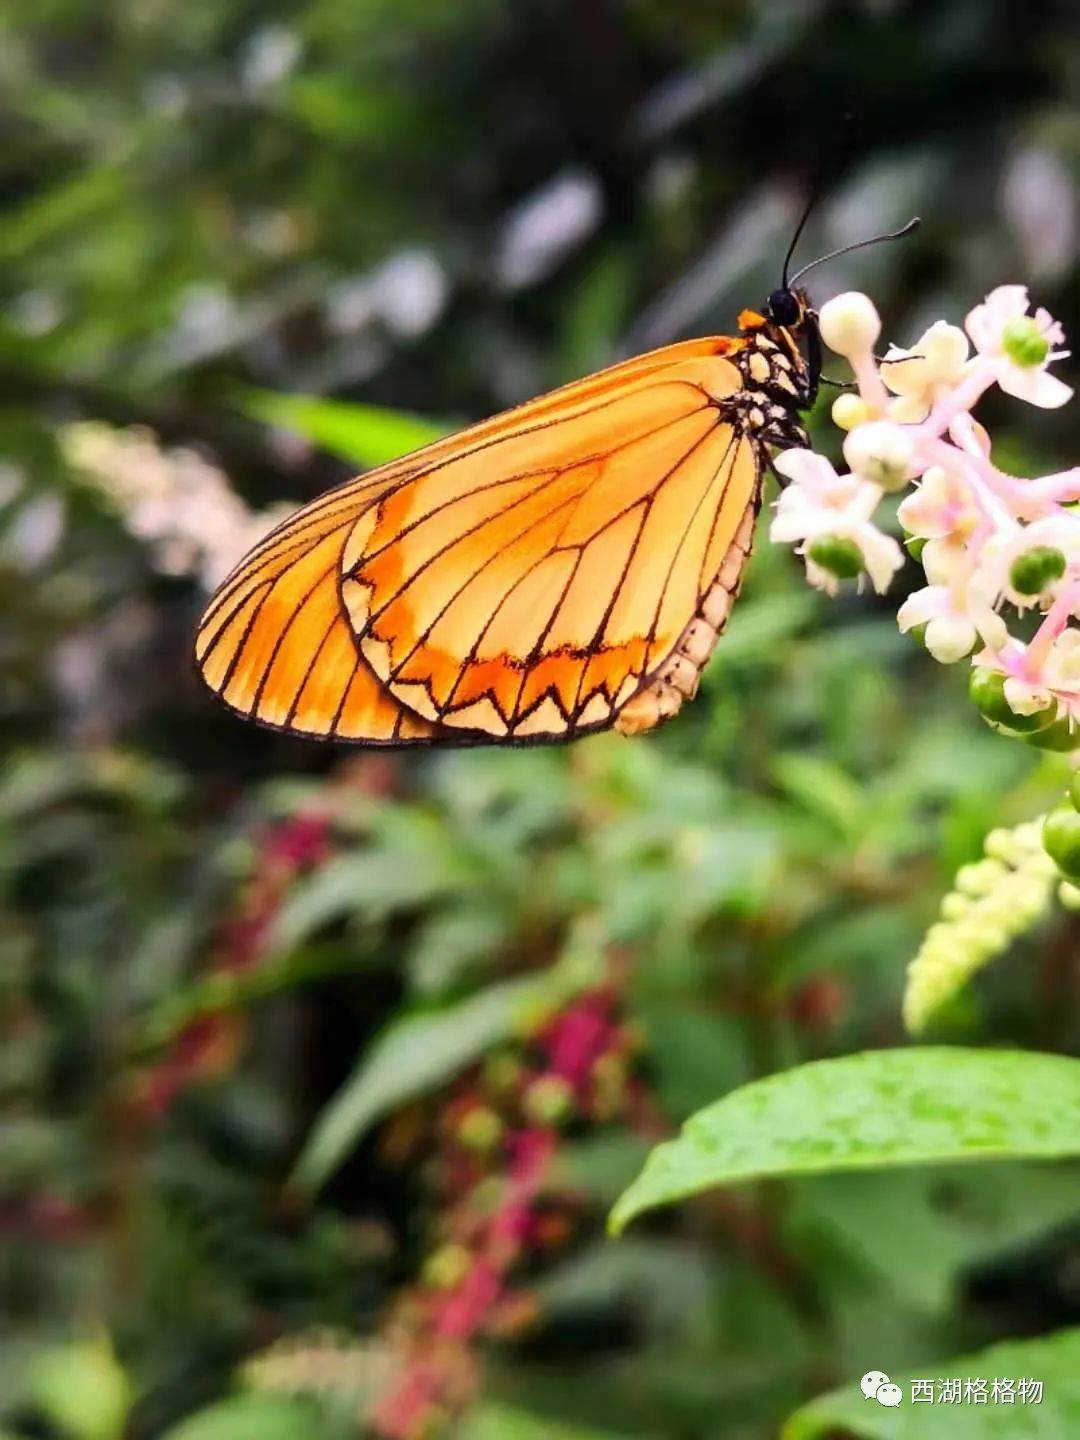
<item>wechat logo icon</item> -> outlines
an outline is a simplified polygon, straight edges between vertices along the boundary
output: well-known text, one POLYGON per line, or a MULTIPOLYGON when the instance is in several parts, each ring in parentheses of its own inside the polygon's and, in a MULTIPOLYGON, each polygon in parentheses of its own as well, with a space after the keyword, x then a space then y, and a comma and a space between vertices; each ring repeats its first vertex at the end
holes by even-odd
POLYGON ((891 1382, 887 1374, 880 1371, 869 1371, 861 1378, 860 1387, 865 1399, 875 1398, 881 1405, 892 1408, 898 1406, 902 1399, 902 1391, 900 1386, 891 1382))

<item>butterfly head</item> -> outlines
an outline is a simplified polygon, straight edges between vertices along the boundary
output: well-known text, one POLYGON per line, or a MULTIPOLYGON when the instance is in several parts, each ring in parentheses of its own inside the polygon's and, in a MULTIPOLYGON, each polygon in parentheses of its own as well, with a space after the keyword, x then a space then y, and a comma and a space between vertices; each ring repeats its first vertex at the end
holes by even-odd
POLYGON ((744 336, 751 337, 757 334, 768 336, 775 342, 783 336, 790 341, 799 341, 811 330, 817 330, 817 314, 811 305, 806 291, 801 287, 794 287, 785 284, 773 290, 768 296, 760 310, 744 309, 739 316, 739 324, 744 336))
POLYGON ((794 413, 813 406, 820 378, 821 350, 817 316, 804 289, 783 283, 768 296, 761 310, 744 310, 739 317, 743 348, 741 362, 747 387, 753 393, 755 386, 763 386, 771 403, 788 411, 790 423, 795 424, 794 413))
POLYGON ((810 309, 806 292, 800 289, 794 289, 785 285, 772 291, 765 302, 764 311, 765 318, 770 324, 789 330, 797 331, 803 328, 812 313, 810 309))

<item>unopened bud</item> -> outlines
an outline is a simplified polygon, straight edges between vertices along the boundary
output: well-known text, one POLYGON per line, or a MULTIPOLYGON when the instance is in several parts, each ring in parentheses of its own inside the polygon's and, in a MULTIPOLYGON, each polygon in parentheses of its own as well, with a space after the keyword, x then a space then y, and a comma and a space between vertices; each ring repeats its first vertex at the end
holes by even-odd
POLYGON ((1022 595, 1035 596, 1040 594, 1064 575, 1066 567, 1066 557, 1060 549, 1050 546, 1036 546, 1016 557, 1010 569, 1010 581, 1014 589, 1022 595))
POLYGON ((434 1289, 453 1289, 463 1281, 468 1273, 472 1262, 470 1253, 464 1246, 451 1244, 441 1247, 428 1258, 423 1267, 422 1274, 424 1281, 434 1289))
POLYGON ((871 351, 881 333, 881 321, 875 306, 868 296, 860 292, 845 292, 826 302, 822 307, 819 318, 820 333, 825 344, 839 355, 849 357, 871 351))
POLYGON ((1026 368, 1040 366, 1045 362, 1050 350, 1050 343, 1035 320, 1027 315, 1008 320, 1002 331, 1002 347, 1006 355, 1014 364, 1026 368))
POLYGON ((529 1086, 524 1098, 524 1109, 527 1117, 535 1123, 549 1126, 558 1124, 568 1116, 572 1110, 574 1095, 573 1088, 567 1079, 555 1074, 547 1074, 539 1077, 529 1086))
POLYGON ((875 412, 860 395, 848 392, 837 397, 832 406, 831 417, 836 426, 845 431, 850 431, 875 418, 875 412))
POLYGON ((1023 738, 1025 743, 1035 748, 1060 753, 1068 753, 1080 747, 1080 733, 1074 727, 1068 715, 1063 715, 1052 723, 1030 734, 1025 734, 1023 738))
POLYGON ((839 579, 850 579, 861 573, 864 564, 862 553, 857 545, 849 538, 838 536, 820 536, 809 545, 807 553, 812 561, 839 579))
POLYGON ((1034 732, 1045 728, 1052 723, 1056 715, 1056 706, 1050 706, 1027 713, 1022 713, 1010 704, 1006 688, 1006 677, 1000 672, 978 665, 972 669, 969 681, 969 696, 986 719, 1018 733, 1034 732))
POLYGON ((486 1106, 474 1106, 464 1116, 457 1126, 457 1138, 464 1147, 482 1153, 492 1150, 502 1137, 503 1125, 498 1115, 486 1106))
POLYGON ((1080 815, 1069 802, 1059 806, 1046 817, 1043 827, 1043 845, 1061 873, 1068 879, 1074 881, 1080 880, 1080 815))
POLYGON ((977 633, 972 622, 958 616, 939 616, 930 620, 926 627, 924 642, 926 649, 935 659, 944 664, 954 663, 968 656, 976 645, 977 633))
POLYGON ((891 421, 877 420, 859 426, 848 434, 843 444, 844 457, 853 471, 887 490, 893 490, 903 487, 909 478, 909 471, 914 455, 914 443, 907 429, 891 421))

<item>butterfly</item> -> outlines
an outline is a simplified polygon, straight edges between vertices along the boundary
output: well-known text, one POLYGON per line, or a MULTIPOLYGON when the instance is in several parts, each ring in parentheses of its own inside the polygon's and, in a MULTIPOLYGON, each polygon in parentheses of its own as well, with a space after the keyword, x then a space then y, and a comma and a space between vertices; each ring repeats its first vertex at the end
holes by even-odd
POLYGON ((252 549, 211 597, 197 630, 194 658, 203 681, 233 712, 273 729, 315 739, 377 745, 556 743, 604 729, 639 735, 671 719, 692 696, 737 596, 751 547, 770 450, 810 444, 799 414, 813 405, 822 374, 817 314, 797 280, 828 255, 786 278, 805 213, 785 259, 782 282, 759 311, 743 310, 737 334, 682 341, 612 366, 353 479, 304 506, 252 549))

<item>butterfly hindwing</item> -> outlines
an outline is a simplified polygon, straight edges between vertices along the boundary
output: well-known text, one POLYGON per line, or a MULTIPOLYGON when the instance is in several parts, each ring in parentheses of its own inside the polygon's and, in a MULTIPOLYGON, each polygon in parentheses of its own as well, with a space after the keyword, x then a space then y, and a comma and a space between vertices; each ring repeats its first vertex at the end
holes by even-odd
POLYGON ((431 739, 435 728, 395 701, 361 658, 339 594, 342 552, 358 515, 389 482, 370 476, 354 481, 305 507, 261 542, 221 586, 206 609, 196 639, 196 663, 205 682, 233 710, 270 727, 312 737, 390 743, 431 739))

